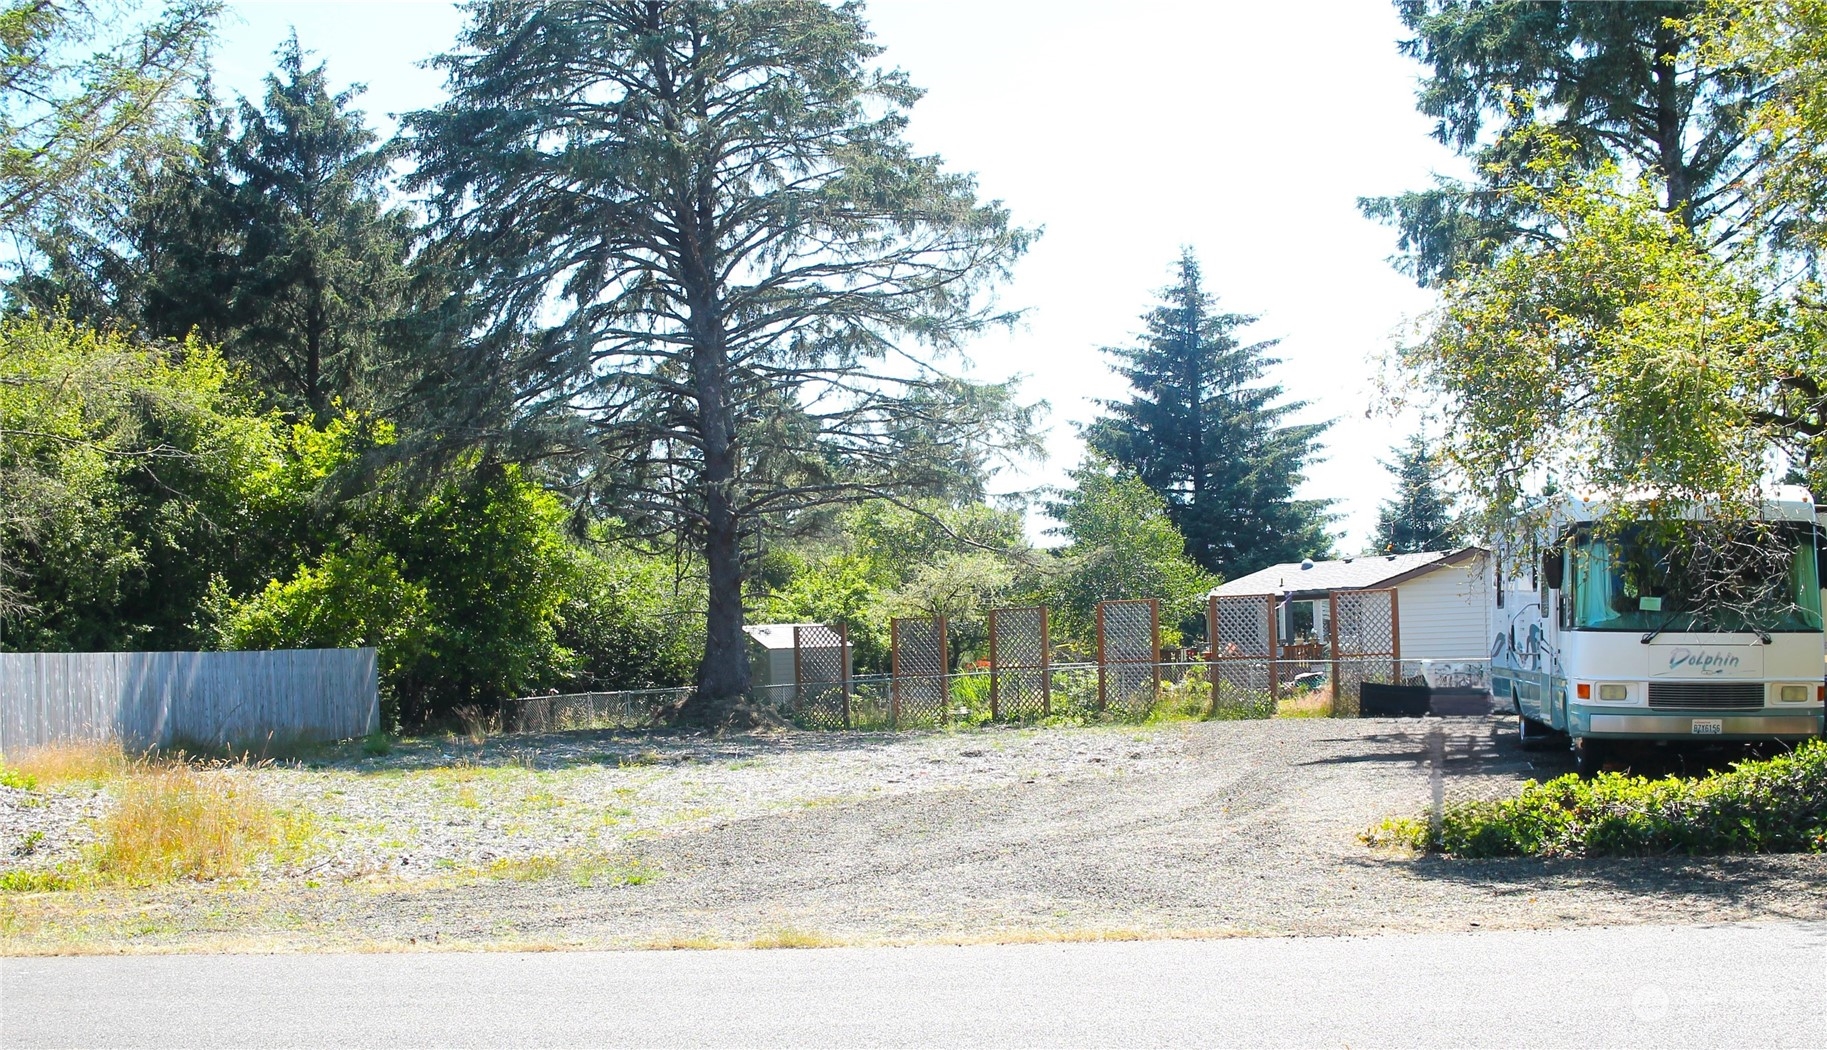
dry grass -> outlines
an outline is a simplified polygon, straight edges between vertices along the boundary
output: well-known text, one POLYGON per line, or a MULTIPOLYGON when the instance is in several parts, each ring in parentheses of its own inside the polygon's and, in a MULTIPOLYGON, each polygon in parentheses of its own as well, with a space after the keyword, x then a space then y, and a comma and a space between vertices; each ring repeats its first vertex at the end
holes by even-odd
POLYGON ((1278 702, 1275 718, 1327 718, 1333 715, 1334 700, 1331 687, 1327 686, 1297 696, 1281 698, 1278 702))
POLYGON ((1088 929, 1016 929, 995 931, 963 937, 933 937, 887 943, 898 945, 942 944, 963 945, 1028 944, 1227 939, 1251 935, 1245 931, 1227 928, 1173 928, 1154 930, 1127 928, 1088 929))
POLYGON ((561 860, 554 856, 542 854, 522 857, 500 858, 490 862, 483 870, 487 877, 525 882, 536 881, 556 876, 561 869, 561 860))
POLYGON ((101 785, 132 772, 143 764, 140 760, 128 757, 116 743, 73 742, 45 746, 24 751, 7 759, 8 768, 31 779, 37 786, 46 787, 78 783, 101 785))
POLYGON ((843 944, 839 940, 817 931, 788 927, 780 927, 766 932, 750 941, 748 947, 756 949, 805 949, 834 947, 843 944))
POLYGON ((202 776, 187 766, 178 765, 162 768, 148 768, 125 781, 116 804, 101 819, 91 861, 99 876, 111 881, 146 883, 182 879, 205 880, 242 875, 258 857, 302 849, 312 830, 306 817, 280 815, 257 793, 222 774, 202 776))
POLYGON ((486 712, 478 705, 471 704, 455 707, 454 713, 463 730, 463 735, 471 745, 480 747, 486 744, 491 737, 500 735, 503 727, 502 716, 499 711, 486 712))
POLYGON ((639 947, 644 950, 666 951, 679 950, 716 950, 737 947, 729 942, 705 936, 672 936, 642 942, 639 947))

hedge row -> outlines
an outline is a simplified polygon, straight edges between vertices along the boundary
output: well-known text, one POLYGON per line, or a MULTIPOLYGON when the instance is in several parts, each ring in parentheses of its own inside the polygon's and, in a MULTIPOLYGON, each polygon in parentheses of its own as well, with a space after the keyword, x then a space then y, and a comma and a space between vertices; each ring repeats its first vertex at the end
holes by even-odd
POLYGON ((1570 774, 1545 783, 1528 782, 1514 798, 1460 802, 1447 806, 1436 829, 1427 819, 1390 818, 1364 835, 1372 845, 1398 845, 1465 858, 1516 856, 1575 857, 1827 852, 1827 741, 1810 741, 1792 752, 1765 760, 1737 762, 1730 771, 1706 777, 1653 779, 1606 772, 1586 781, 1570 774))

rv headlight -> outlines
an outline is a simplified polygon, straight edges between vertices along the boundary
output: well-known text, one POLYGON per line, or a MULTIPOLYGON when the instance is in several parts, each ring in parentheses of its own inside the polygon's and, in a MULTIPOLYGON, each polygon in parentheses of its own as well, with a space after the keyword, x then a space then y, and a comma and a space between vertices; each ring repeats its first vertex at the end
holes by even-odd
POLYGON ((1598 693, 1600 701, 1618 702, 1626 700, 1628 696, 1628 690, 1626 685, 1619 683, 1606 683, 1599 685, 1598 693))
POLYGON ((1808 690, 1806 685, 1781 685, 1779 693, 1782 702, 1805 702, 1808 698, 1808 690))

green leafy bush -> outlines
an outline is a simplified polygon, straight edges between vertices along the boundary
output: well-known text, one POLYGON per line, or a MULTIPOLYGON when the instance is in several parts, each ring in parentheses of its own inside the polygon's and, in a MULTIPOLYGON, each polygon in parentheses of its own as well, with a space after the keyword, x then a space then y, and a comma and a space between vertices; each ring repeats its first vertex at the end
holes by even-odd
POLYGON ((1396 844, 1468 858, 1511 856, 1631 856, 1827 852, 1827 742, 1811 741, 1791 753, 1766 760, 1738 762, 1731 771, 1707 777, 1651 779, 1607 772, 1587 781, 1570 774, 1545 783, 1530 782, 1512 799, 1465 801, 1446 807, 1437 828, 1418 818, 1391 818, 1364 835, 1372 845, 1396 844))
POLYGON ((0 764, 0 786, 29 791, 36 789, 38 783, 37 778, 29 773, 0 764))

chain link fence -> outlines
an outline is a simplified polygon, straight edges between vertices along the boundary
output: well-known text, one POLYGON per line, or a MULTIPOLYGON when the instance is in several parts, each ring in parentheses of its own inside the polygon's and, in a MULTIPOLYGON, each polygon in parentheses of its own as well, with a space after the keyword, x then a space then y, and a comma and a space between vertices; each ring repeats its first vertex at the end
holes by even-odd
MULTIPOLYGON (((1410 691, 1409 714, 1429 711, 1429 693, 1444 693, 1459 698, 1489 693, 1489 659, 1391 661, 1388 657, 1342 659, 1160 661, 1124 664, 1127 676, 1158 684, 1130 691, 1121 705, 1110 705, 1107 669, 1092 661, 1022 668, 1035 696, 1047 696, 1048 708, 992 702, 996 675, 987 665, 944 675, 920 674, 922 694, 932 698, 914 718, 906 706, 897 707, 894 675, 850 676, 846 693, 840 683, 818 683, 815 704, 788 685, 759 690, 754 700, 786 723, 809 729, 850 729, 872 731, 999 724, 1131 724, 1180 719, 1220 720, 1359 716, 1363 685, 1393 685, 1410 691)), ((664 725, 664 714, 686 700, 690 688, 536 696, 509 701, 503 726, 513 732, 545 732, 580 729, 645 729, 664 725)), ((1464 705, 1434 704, 1433 714, 1476 713, 1464 705)))

